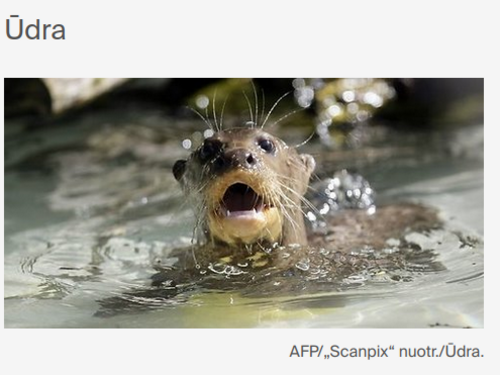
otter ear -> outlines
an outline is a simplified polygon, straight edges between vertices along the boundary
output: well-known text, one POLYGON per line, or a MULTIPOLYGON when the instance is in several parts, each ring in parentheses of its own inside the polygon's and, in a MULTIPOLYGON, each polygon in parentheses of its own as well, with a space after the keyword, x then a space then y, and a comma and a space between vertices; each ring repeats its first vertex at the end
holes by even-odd
POLYGON ((306 168, 308 175, 310 176, 314 170, 316 165, 315 159, 310 155, 306 154, 301 154, 300 157, 303 163, 306 168))
POLYGON ((178 182, 181 179, 186 169, 186 160, 177 160, 174 165, 172 170, 175 178, 178 182))

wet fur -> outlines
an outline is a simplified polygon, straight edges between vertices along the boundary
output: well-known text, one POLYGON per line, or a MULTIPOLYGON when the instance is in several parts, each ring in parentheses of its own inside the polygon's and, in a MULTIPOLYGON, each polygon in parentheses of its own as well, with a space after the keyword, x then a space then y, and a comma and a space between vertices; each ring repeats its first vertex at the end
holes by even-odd
MULTIPOLYGON (((235 128, 218 132, 208 140, 219 142, 225 147, 221 152, 228 153, 242 149, 248 150, 256 161, 256 167, 247 170, 237 165, 222 173, 218 172, 213 166, 217 160, 209 160, 204 163, 200 160, 200 150, 202 146, 192 153, 187 160, 178 162, 176 175, 188 200, 192 202, 197 220, 197 227, 201 229, 206 241, 214 243, 219 242, 212 234, 215 228, 210 228, 208 218, 209 212, 214 211, 218 199, 211 196, 218 185, 234 173, 242 175, 246 179, 255 183, 261 193, 273 206, 278 208, 282 216, 282 227, 280 237, 277 243, 281 245, 295 244, 306 245, 307 239, 303 217, 302 204, 305 200, 304 195, 307 189, 310 176, 314 168, 314 159, 308 155, 299 155, 294 148, 289 147, 281 140, 257 128, 235 128), (275 147, 275 151, 273 155, 266 154, 255 144, 254 140, 263 139, 273 140, 275 147)), ((264 241, 255 241, 262 246, 269 246, 274 244, 264 241)))
MULTIPOLYGON (((174 173, 196 215, 196 223, 193 232, 193 245, 187 248, 173 249, 165 255, 167 261, 176 257, 177 261, 173 267, 157 262, 153 267, 159 272, 152 277, 152 287, 133 291, 119 296, 100 301, 101 309, 95 315, 104 316, 141 309, 161 308, 171 300, 182 301, 192 292, 204 289, 223 290, 236 290, 243 295, 256 297, 328 292, 340 287, 344 279, 355 274, 366 272, 373 274, 395 271, 390 277, 397 281, 400 277, 407 278, 403 271, 442 270, 442 265, 435 261, 435 252, 414 248, 414 244, 406 242, 405 235, 411 232, 426 232, 441 226, 437 211, 417 204, 402 203, 378 208, 376 213, 371 215, 362 210, 345 210, 326 218, 326 229, 319 234, 307 229, 304 220, 304 208, 316 210, 304 197, 315 162, 309 155, 299 155, 295 149, 277 140, 285 152, 281 157, 282 164, 266 176, 269 182, 264 194, 272 197, 273 201, 283 214, 283 225, 280 240, 274 244, 263 241, 236 246, 226 244, 213 238, 206 219, 211 203, 206 194, 208 187, 221 175, 213 174, 208 164, 202 166, 196 159, 196 151, 186 160, 179 161, 174 168, 174 173), (392 252, 382 251, 390 246, 388 240, 398 243, 392 252), (238 276, 225 273, 225 269, 242 271, 238 276)), ((276 103, 267 115, 260 113, 255 89, 254 110, 247 97, 250 117, 246 127, 232 130, 230 137, 240 136, 244 138, 262 132, 276 103)), ((209 119, 208 108, 204 116, 197 112, 214 132, 216 137, 225 132, 223 124, 224 103, 220 115, 216 114, 214 102, 213 109, 213 122, 209 119)))
MULTIPOLYGON (((206 108, 205 116, 195 111, 214 133, 212 138, 219 139, 229 147, 243 146, 255 153, 253 142, 245 142, 263 133, 275 140, 280 153, 275 159, 264 157, 261 161, 267 166, 256 171, 263 174, 268 186, 264 190, 264 194, 270 198, 283 214, 283 224, 280 239, 275 244, 264 241, 236 246, 219 241, 211 236, 211 230, 207 223, 207 215, 213 204, 207 194, 208 189, 214 180, 225 176, 213 173, 209 164, 202 165, 197 158, 198 148, 186 161, 179 161, 182 165, 181 171, 174 171, 188 200, 194 209, 196 220, 195 232, 198 240, 189 253, 194 263, 185 257, 184 270, 189 264, 200 268, 200 263, 207 265, 229 256, 235 264, 258 253, 264 254, 265 262, 261 260, 260 264, 282 268, 290 267, 297 258, 308 256, 312 249, 326 248, 335 251, 347 253, 363 248, 383 249, 389 239, 404 240, 404 234, 410 231, 425 231, 441 226, 436 210, 414 204, 401 204, 378 208, 376 214, 368 215, 364 210, 348 210, 327 218, 327 230, 321 233, 307 232, 304 222, 305 207, 309 210, 317 210, 304 197, 315 163, 311 156, 298 154, 295 148, 288 146, 282 141, 263 131, 274 109, 287 94, 278 99, 267 114, 259 112, 259 103, 256 91, 254 87, 254 109, 245 93, 250 117, 244 128, 224 129, 223 121, 225 101, 218 116, 216 112, 216 93, 212 102, 212 121, 206 108), (276 249, 292 245, 294 248, 293 255, 284 262, 276 249)), ((277 120, 273 125, 290 115, 290 113, 277 120)))

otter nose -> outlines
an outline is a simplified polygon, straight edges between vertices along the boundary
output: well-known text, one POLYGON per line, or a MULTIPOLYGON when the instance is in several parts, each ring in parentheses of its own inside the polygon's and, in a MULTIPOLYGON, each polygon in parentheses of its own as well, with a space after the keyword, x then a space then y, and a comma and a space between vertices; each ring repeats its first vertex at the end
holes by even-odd
POLYGON ((257 158, 248 150, 244 149, 234 149, 232 150, 228 150, 218 157, 215 162, 216 166, 219 171, 225 170, 226 168, 233 167, 241 167, 246 169, 250 169, 256 166, 257 162, 257 158))

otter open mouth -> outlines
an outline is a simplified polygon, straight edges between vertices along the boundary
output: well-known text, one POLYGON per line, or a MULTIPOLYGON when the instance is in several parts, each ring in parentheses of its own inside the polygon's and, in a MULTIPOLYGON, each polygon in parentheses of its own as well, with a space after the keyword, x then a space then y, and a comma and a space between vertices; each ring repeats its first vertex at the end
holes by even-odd
POLYGON ((221 214, 229 218, 232 218, 253 216, 263 211, 268 205, 265 203, 263 198, 256 193, 250 186, 242 183, 236 183, 227 188, 223 196, 221 204, 221 214))
POLYGON ((281 236, 282 222, 281 214, 276 205, 272 204, 273 200, 273 191, 263 186, 268 182, 242 170, 238 170, 220 178, 208 190, 207 197, 214 199, 208 202, 208 206, 213 208, 208 212, 208 226, 211 236, 227 244, 237 244, 241 243, 250 244, 262 240, 273 242, 281 236))

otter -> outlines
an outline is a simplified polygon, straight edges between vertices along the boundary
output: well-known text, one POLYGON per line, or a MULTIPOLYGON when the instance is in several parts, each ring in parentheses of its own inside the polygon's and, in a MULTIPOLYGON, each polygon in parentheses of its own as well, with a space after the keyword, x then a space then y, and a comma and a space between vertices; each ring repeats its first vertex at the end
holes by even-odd
POLYGON ((327 230, 319 234, 307 229, 304 220, 304 206, 313 207, 304 197, 316 163, 311 155, 298 153, 295 147, 288 146, 284 141, 257 127, 241 127, 221 130, 205 140, 186 160, 178 160, 173 167, 173 173, 194 209, 197 220, 196 229, 201 231, 204 243, 193 250, 192 256, 196 266, 212 264, 218 262, 235 265, 247 260, 253 268, 270 267, 277 269, 286 269, 306 259, 309 266, 316 261, 333 271, 334 266, 325 264, 324 256, 318 256, 320 249, 330 248, 333 253, 341 252, 349 256, 351 251, 368 247, 375 250, 383 249, 389 239, 399 239, 410 230, 429 230, 440 224, 435 210, 416 204, 405 203, 379 208, 375 213, 362 210, 347 210, 327 219, 327 230))
POLYGON ((247 297, 286 296, 308 293, 330 292, 341 287, 345 279, 358 274, 373 275, 385 274, 394 281, 410 281, 412 272, 427 270, 434 271, 443 269, 432 250, 424 250, 405 240, 405 235, 412 231, 424 232, 441 226, 436 210, 412 203, 395 203, 375 210, 345 209, 324 218, 326 224, 318 231, 304 219, 316 207, 304 196, 309 188, 309 181, 317 163, 311 155, 298 153, 296 148, 256 126, 219 130, 209 137, 186 159, 176 161, 173 167, 173 174, 194 210, 196 218, 195 230, 201 237, 190 247, 168 249, 164 256, 154 259, 153 268, 158 272, 153 275, 150 288, 139 289, 100 301, 101 309, 95 315, 106 316, 134 309, 151 309, 204 290, 226 291, 233 290, 247 297))

